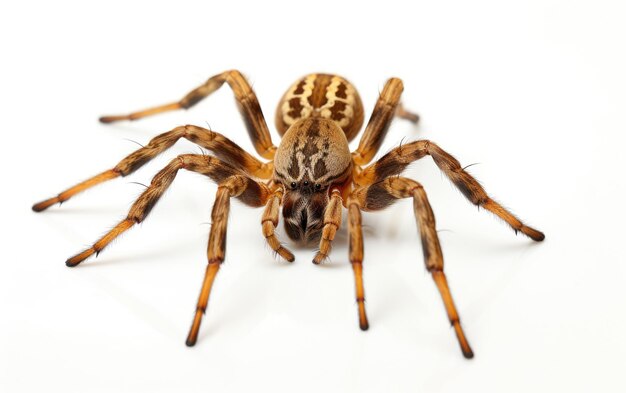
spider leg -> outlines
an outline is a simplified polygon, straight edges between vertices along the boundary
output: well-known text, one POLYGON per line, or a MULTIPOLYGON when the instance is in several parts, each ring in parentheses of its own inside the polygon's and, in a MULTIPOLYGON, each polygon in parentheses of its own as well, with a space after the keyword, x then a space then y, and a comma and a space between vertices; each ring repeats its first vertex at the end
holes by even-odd
POLYGON ((342 203, 341 191, 338 189, 332 189, 329 202, 324 211, 324 224, 320 241, 319 250, 314 257, 313 263, 319 264, 328 257, 331 249, 332 243, 337 231, 341 225, 342 203))
POLYGON ((101 173, 62 192, 55 197, 39 202, 32 207, 34 211, 39 212, 56 203, 62 203, 77 194, 100 183, 122 176, 126 176, 132 173, 177 142, 180 138, 184 138, 211 151, 219 158, 250 176, 261 178, 270 178, 273 168, 272 163, 264 163, 255 158, 229 139, 218 133, 204 128, 191 125, 177 127, 155 137, 145 146, 135 151, 123 159, 113 168, 101 173))
POLYGON ((246 177, 239 175, 234 175, 226 179, 219 184, 212 212, 212 223, 207 250, 208 262, 193 321, 186 342, 186 346, 194 346, 197 339, 202 318, 205 313, 213 283, 221 264, 224 260, 225 256, 227 225, 231 197, 240 197, 248 194, 248 198, 253 197, 256 202, 254 206, 262 206, 270 196, 270 190, 261 183, 257 183, 246 177))
POLYGON ((229 70, 211 77, 202 85, 191 91, 179 101, 135 112, 125 115, 104 116, 100 118, 100 122, 107 123, 123 120, 134 120, 164 112, 180 109, 188 109, 216 91, 226 82, 232 89, 247 128, 250 137, 258 153, 266 159, 273 159, 276 149, 271 139, 270 133, 257 98, 249 83, 238 70, 229 70))
POLYGON ((351 154, 356 165, 366 165, 373 159, 380 147, 387 133, 392 121, 395 116, 415 122, 420 118, 417 115, 406 110, 400 103, 400 98, 404 88, 401 80, 397 78, 390 78, 386 83, 379 97, 356 151, 351 154))
POLYGON ((154 176, 149 186, 132 205, 126 217, 111 230, 87 249, 67 260, 66 265, 72 267, 77 265, 89 257, 100 252, 113 240, 136 224, 143 222, 157 202, 173 181, 179 169, 184 169, 208 176, 219 184, 228 178, 233 177, 245 185, 242 192, 233 196, 238 196, 245 204, 256 207, 262 206, 269 196, 270 191, 265 185, 243 175, 236 169, 214 157, 188 154, 179 156, 171 161, 167 166, 154 176))
POLYGON ((265 209, 262 218, 262 226, 263 234, 268 244, 272 249, 276 253, 289 262, 293 262, 295 258, 293 254, 281 244, 275 234, 275 230, 278 225, 280 212, 280 207, 283 197, 284 191, 281 185, 274 185, 275 189, 270 197, 267 201, 265 209))
POLYGON ((521 232, 535 241, 542 241, 545 237, 543 233, 526 225, 520 220, 488 195, 478 181, 464 170, 455 158, 434 143, 427 140, 420 140, 403 145, 392 150, 374 163, 355 175, 354 182, 362 186, 376 183, 385 179, 390 176, 398 175, 411 163, 427 155, 431 156, 438 167, 443 172, 471 203, 490 211, 510 225, 516 233, 521 232))
POLYGON ((468 359, 473 357, 473 353, 466 338, 460 323, 460 319, 451 294, 443 268, 443 256, 436 229, 435 218, 423 187, 419 183, 407 178, 393 177, 356 190, 352 195, 362 210, 367 211, 379 210, 388 206, 398 199, 412 197, 414 210, 419 229, 426 268, 430 272, 441 295, 450 322, 454 329, 463 354, 468 359))
POLYGON ((402 103, 399 103, 396 109, 395 116, 409 121, 415 124, 419 123, 419 115, 410 111, 406 109, 402 103))
POLYGON ((363 239, 361 213, 357 199, 350 198, 348 204, 348 220, 349 242, 349 258, 352 266, 355 279, 356 299, 358 307, 359 325, 361 330, 369 330, 369 324, 366 313, 365 306, 364 288, 362 275, 363 271, 362 263, 364 254, 363 251, 363 239))

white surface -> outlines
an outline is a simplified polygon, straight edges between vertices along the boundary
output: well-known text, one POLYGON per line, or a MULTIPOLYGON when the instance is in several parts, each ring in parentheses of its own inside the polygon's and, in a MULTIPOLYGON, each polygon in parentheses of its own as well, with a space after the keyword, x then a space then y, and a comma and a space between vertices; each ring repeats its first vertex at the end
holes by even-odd
POLYGON ((339 391, 458 392, 625 391, 626 272, 623 248, 626 78, 624 7, 619 1, 535 1, 512 5, 497 1, 415 3, 410 8, 392 0, 354 7, 336 1, 282 6, 266 1, 253 5, 197 5, 178 2, 167 7, 116 1, 102 3, 56 1, 3 4, 0 19, 3 54, 1 80, 3 190, 2 195, 3 249, 0 277, 0 392, 134 392, 339 391), (128 111, 175 100, 211 75, 230 68, 242 69, 251 79, 270 122, 279 96, 299 76, 317 70, 347 76, 359 89, 369 115, 378 91, 390 75, 405 80, 405 104, 424 119, 418 128, 399 120, 392 126, 382 153, 405 139, 430 138, 468 165, 488 191, 531 225, 546 232, 546 242, 534 244, 467 202, 426 158, 406 172, 425 185, 438 220, 449 282, 476 359, 463 359, 432 280, 425 271, 410 201, 403 201, 381 214, 366 214, 365 285, 371 328, 366 334, 358 329, 352 272, 348 262, 345 229, 339 234, 329 265, 312 266, 313 250, 297 250, 293 266, 273 259, 260 233, 260 212, 233 202, 228 237, 227 260, 217 279, 196 348, 184 347, 205 266, 205 250, 215 186, 202 177, 182 172, 147 221, 124 236, 98 258, 69 270, 64 259, 83 249, 120 219, 143 187, 130 182, 149 183, 151 176, 177 154, 199 150, 184 141, 131 177, 111 182, 41 214, 29 211, 32 204, 113 165, 139 143, 182 123, 209 124, 248 149, 252 148, 227 88, 190 110, 112 126, 98 124, 98 115, 128 111))

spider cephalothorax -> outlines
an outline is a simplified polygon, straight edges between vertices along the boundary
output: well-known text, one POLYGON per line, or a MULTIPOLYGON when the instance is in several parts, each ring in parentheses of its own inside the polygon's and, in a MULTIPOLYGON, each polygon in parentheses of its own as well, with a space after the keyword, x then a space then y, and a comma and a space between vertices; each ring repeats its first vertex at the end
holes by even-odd
POLYGON ((404 109, 400 103, 403 85, 400 79, 390 78, 381 93, 357 149, 351 153, 347 145, 359 132, 363 123, 363 107, 356 89, 342 77, 325 74, 310 74, 295 82, 283 96, 276 111, 276 128, 282 139, 278 147, 273 144, 266 122, 255 94, 246 80, 238 71, 226 71, 211 78, 176 102, 125 115, 101 117, 103 123, 121 120, 132 120, 171 110, 191 107, 226 83, 232 88, 256 151, 269 162, 259 160, 219 133, 192 125, 177 127, 154 138, 145 146, 129 155, 112 168, 33 206, 33 211, 41 211, 101 182, 130 174, 183 137, 212 152, 214 156, 199 154, 186 154, 176 157, 154 177, 150 185, 133 204, 125 218, 89 248, 65 261, 68 266, 75 266, 104 248, 119 235, 145 219, 181 169, 202 173, 218 183, 208 244, 208 263, 194 318, 186 343, 190 346, 195 345, 214 279, 225 256, 227 220, 231 198, 235 197, 249 206, 265 208, 261 220, 263 234, 271 248, 285 260, 292 262, 295 256, 279 242, 275 233, 282 205, 286 234, 299 244, 319 240, 319 249, 312 261, 319 264, 327 257, 337 230, 341 224, 342 208, 348 208, 349 258, 354 272, 360 329, 367 330, 369 326, 365 309, 362 273, 363 251, 361 212, 382 210, 398 199, 411 198, 421 238, 425 264, 441 294, 448 317, 455 331, 464 356, 471 359, 473 354, 462 328, 443 269, 443 257, 437 234, 434 215, 422 186, 417 181, 399 176, 410 163, 428 155, 470 202, 494 213, 514 229, 537 241, 545 239, 543 233, 525 225, 507 210, 489 197, 477 181, 463 169, 456 159, 431 141, 419 140, 402 145, 370 164, 380 147, 394 116, 417 122, 418 117, 404 109))
POLYGON ((274 163, 274 178, 284 185, 285 191, 283 212, 286 232, 293 241, 306 243, 317 240, 321 234, 324 211, 329 199, 329 193, 333 185, 341 185, 350 176, 352 163, 347 139, 342 129, 333 121, 313 111, 310 117, 296 121, 285 133, 277 151, 274 163))

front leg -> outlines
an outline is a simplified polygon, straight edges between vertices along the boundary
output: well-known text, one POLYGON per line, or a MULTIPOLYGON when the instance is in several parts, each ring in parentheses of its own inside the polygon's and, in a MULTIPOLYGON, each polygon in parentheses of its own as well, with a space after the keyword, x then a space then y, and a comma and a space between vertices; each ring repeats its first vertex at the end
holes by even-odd
POLYGON ((361 212, 359 206, 358 199, 350 198, 348 202, 348 214, 349 224, 348 228, 349 234, 349 254, 350 262, 352 266, 355 279, 356 299, 358 307, 359 323, 360 329, 364 331, 369 329, 369 324, 366 313, 365 306, 364 286, 363 281, 363 260, 364 256, 363 247, 362 221, 361 212))
POLYGON ((426 140, 419 140, 401 146, 392 150, 370 166, 355 174, 355 183, 364 186, 380 182, 389 177, 401 174, 409 164, 426 156, 430 155, 437 166, 452 182, 470 202, 491 212, 510 225, 517 235, 518 231, 536 241, 543 241, 545 237, 543 233, 525 224, 509 211, 489 196, 476 179, 467 172, 456 159, 433 142, 426 140))
MULTIPOLYGON (((212 211, 212 222, 207 251, 208 263, 197 304, 195 315, 186 342, 186 346, 194 346, 197 340, 202 318, 205 313, 214 280, 225 257, 227 224, 231 198, 240 196, 245 192, 253 192, 261 189, 257 187, 250 187, 249 179, 241 176, 232 176, 221 182, 216 193, 216 197, 212 211)), ((263 195, 257 195, 259 205, 263 205, 269 194, 268 192, 263 195)))
MULTIPOLYGON (((420 233, 424 260, 427 269, 431 274, 442 298, 448 318, 454 329, 464 357, 469 359, 474 356, 461 325, 459 315, 454 304, 444 271, 444 260, 436 229, 435 218, 423 187, 417 182, 410 179, 399 177, 394 177, 383 180, 367 187, 362 187, 353 193, 354 198, 360 208, 365 211, 374 211, 384 209, 398 199, 412 197, 414 212, 420 233)), ((355 252, 355 260, 358 260, 359 253, 355 252)), ((351 242, 351 262, 352 260, 352 240, 351 242)), ((360 255, 362 261, 362 251, 360 255)))
POLYGON ((273 163, 264 163, 254 157, 223 135, 204 128, 191 125, 178 127, 154 137, 147 145, 133 152, 123 159, 114 167, 63 191, 56 196, 37 203, 31 208, 36 212, 40 212, 57 203, 65 202, 77 194, 101 183, 121 176, 123 177, 131 174, 175 144, 180 138, 184 138, 198 145, 211 151, 222 160, 249 175, 260 178, 270 178, 273 168, 273 163))
POLYGON ((271 192, 265 185, 245 176, 236 169, 214 157, 200 155, 186 154, 173 159, 167 166, 154 176, 149 187, 136 200, 131 207, 126 217, 111 230, 87 249, 68 259, 65 264, 70 267, 74 267, 93 255, 99 253, 121 234, 135 225, 144 221, 165 192, 171 185, 180 169, 184 169, 208 176, 218 183, 222 182, 231 177, 235 177, 245 184, 244 191, 237 195, 240 200, 249 206, 258 207, 264 205, 271 192))

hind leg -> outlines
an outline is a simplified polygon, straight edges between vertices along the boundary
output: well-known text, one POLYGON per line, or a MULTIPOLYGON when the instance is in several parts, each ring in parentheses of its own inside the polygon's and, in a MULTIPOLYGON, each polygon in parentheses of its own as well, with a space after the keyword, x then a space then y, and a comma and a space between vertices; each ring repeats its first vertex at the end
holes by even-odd
POLYGON ((406 110, 400 102, 401 95, 404 89, 402 80, 395 78, 390 78, 386 83, 378 99, 369 121, 362 136, 357 149, 352 154, 354 162, 359 166, 368 164, 377 153, 387 133, 392 121, 395 116, 415 122, 420 119, 417 115, 406 110))
POLYGON ((271 139, 270 133, 257 98, 249 83, 238 70, 229 70, 211 77, 202 85, 191 91, 180 100, 175 102, 123 115, 102 116, 100 122, 107 123, 123 120, 136 120, 145 117, 169 111, 181 109, 188 109, 210 95, 226 82, 232 89, 250 136, 256 150, 261 156, 267 159, 273 159, 276 149, 271 139))

